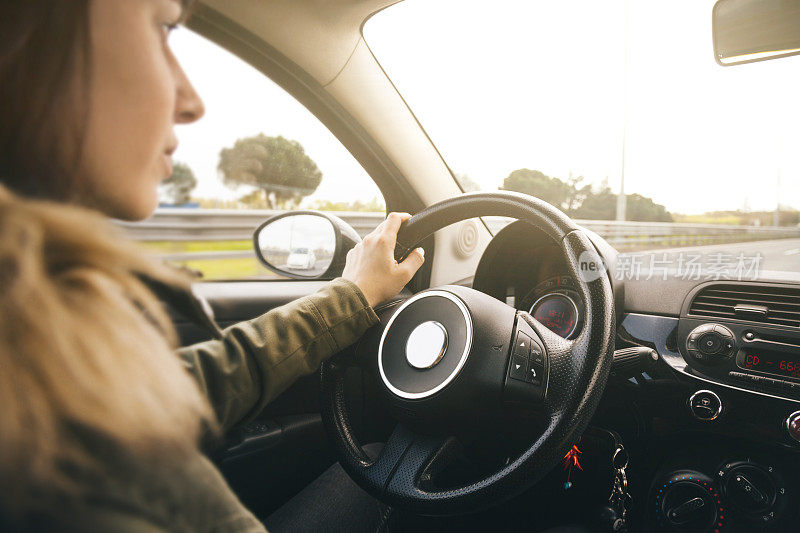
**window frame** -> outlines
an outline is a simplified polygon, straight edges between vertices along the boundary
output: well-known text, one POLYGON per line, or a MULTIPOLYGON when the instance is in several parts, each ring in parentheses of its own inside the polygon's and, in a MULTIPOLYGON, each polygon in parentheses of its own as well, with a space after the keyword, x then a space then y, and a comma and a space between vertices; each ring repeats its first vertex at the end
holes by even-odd
MULTIPOLYGON (((196 4, 185 24, 187 28, 223 48, 263 74, 301 104, 337 138, 375 183, 384 198, 387 213, 394 211, 415 213, 425 208, 425 204, 410 186, 404 176, 383 150, 360 125, 324 88, 320 83, 285 55, 254 34, 213 9, 203 4, 196 4)), ((426 261, 411 281, 410 285, 415 291, 429 287, 433 261, 426 261)), ((432 258, 434 249, 434 240, 432 236, 423 243, 432 258)), ((245 282, 249 280, 243 279, 230 282, 245 282)))

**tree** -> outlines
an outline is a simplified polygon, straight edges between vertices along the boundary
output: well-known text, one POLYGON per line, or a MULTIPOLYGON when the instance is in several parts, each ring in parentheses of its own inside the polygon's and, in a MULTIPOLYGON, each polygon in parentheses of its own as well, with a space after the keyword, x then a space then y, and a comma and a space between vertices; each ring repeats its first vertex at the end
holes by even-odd
POLYGON ((500 189, 503 190, 515 191, 535 196, 559 208, 564 209, 572 191, 568 184, 557 178, 550 177, 537 170, 523 169, 519 169, 512 172, 504 181, 500 189))
POLYGON ((261 189, 256 189, 238 198, 238 203, 243 204, 246 208, 253 209, 269 209, 273 208, 273 204, 271 204, 268 197, 266 197, 261 189))
MULTIPOLYGON (((617 195, 613 193, 607 185, 596 191, 589 189, 585 197, 579 206, 572 210, 570 215, 580 219, 599 220, 614 220, 616 217, 616 211, 617 195)), ((629 211, 631 206, 628 205, 629 211)))
POLYGON ((322 173, 312 159, 307 155, 299 142, 286 139, 281 136, 269 137, 263 134, 237 140, 232 147, 221 149, 218 168, 224 184, 232 188, 246 187, 251 190, 247 201, 254 204, 253 192, 261 193, 263 203, 273 209, 282 208, 297 204, 305 197, 313 193, 322 181, 322 173))
POLYGON ((344 201, 333 201, 325 199, 321 199, 314 202, 310 207, 311 209, 323 211, 375 212, 385 213, 386 209, 385 203, 383 199, 379 197, 374 197, 367 201, 359 199, 350 202, 344 201))
MULTIPOLYGON (((601 220, 614 220, 616 216, 616 209, 617 195, 606 185, 595 192, 590 191, 583 200, 579 207, 571 211, 570 215, 580 219, 601 220)), ((655 203, 652 199, 638 194, 627 194, 626 199, 626 219, 632 221, 659 222, 672 222, 673 218, 663 205, 655 203)))
MULTIPOLYGON (((501 190, 510 190, 525 193, 539 198, 563 210, 569 215, 576 218, 602 220, 614 220, 616 216, 617 195, 611 191, 606 179, 598 188, 591 185, 581 185, 584 180, 582 176, 573 177, 571 174, 566 182, 558 178, 548 176, 537 170, 519 169, 512 172, 504 181, 501 190)), ((672 216, 663 205, 655 203, 652 199, 638 194, 627 194, 627 219, 633 221, 673 221, 672 216)))
POLYGON ((196 187, 197 181, 191 168, 187 165, 181 162, 176 162, 173 167, 173 172, 167 179, 162 182, 160 186, 165 196, 175 205, 183 205, 189 202, 192 190, 196 187))
POLYGON ((655 203, 651 198, 636 194, 629 194, 627 197, 626 212, 628 220, 637 221, 672 222, 673 218, 663 205, 655 203))

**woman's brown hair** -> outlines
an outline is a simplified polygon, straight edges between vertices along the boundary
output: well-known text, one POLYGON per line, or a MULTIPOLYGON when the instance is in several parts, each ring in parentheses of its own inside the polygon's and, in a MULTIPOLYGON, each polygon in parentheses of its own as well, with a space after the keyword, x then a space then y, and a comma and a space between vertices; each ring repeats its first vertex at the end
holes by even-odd
MULTIPOLYGON (((70 200, 79 194, 75 172, 79 168, 84 132, 89 107, 86 98, 91 81, 89 23, 91 0, 25 0, 21 1, 0 1, 0 182, 21 195, 59 200, 70 200)), ((185 18, 194 0, 180 0, 185 18)))
POLYGON ((87 209, 19 198, 0 187, 0 501, 5 509, 22 509, 32 505, 25 499, 55 491, 63 494, 77 491, 69 472, 81 471, 103 476, 105 465, 99 463, 91 443, 108 442, 128 456, 148 462, 197 449, 201 429, 214 426, 210 406, 174 351, 176 340, 173 327, 164 309, 139 278, 143 276, 189 290, 188 279, 141 253, 137 246, 125 240, 105 218, 87 209))
POLYGON ((211 408, 173 350, 176 344, 173 327, 159 302, 139 279, 143 276, 189 290, 189 280, 153 260, 122 237, 102 215, 83 209, 40 199, 70 200, 86 117, 85 89, 92 80, 88 67, 90 0, 28 0, 0 2, 0 506, 6 515, 47 503, 47 494, 80 495, 75 472, 103 473, 104 466, 91 443, 104 442, 137 460, 147 461, 196 448, 201 428, 213 427, 211 408), (6 189, 4 185, 22 195, 40 200, 24 199, 6 189))
POLYGON ((76 168, 83 129, 78 126, 85 121, 86 105, 79 96, 88 81, 89 17, 89 0, 28 0, 20 2, 0 2, 0 181, 21 194, 57 198, 64 198, 73 184, 70 171, 76 168))

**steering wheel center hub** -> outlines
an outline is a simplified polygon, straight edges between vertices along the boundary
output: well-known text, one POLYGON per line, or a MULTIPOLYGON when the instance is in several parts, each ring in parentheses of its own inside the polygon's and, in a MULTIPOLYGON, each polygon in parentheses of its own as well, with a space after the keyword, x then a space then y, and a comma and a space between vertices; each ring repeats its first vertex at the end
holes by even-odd
POLYGON ((459 374, 469 355, 472 343, 473 328, 471 316, 464 302, 451 292, 440 290, 432 290, 419 293, 402 304, 391 318, 382 335, 378 352, 378 366, 382 381, 393 394, 404 399, 422 399, 433 395, 447 386, 459 374))

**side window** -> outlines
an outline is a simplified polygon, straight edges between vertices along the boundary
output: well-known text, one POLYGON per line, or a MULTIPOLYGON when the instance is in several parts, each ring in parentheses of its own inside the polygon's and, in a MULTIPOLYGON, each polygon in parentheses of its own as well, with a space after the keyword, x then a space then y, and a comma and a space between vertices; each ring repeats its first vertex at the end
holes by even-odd
POLYGON ((252 248, 252 233, 256 226, 275 213, 288 210, 307 209, 336 212, 345 219, 358 217, 364 230, 364 218, 377 224, 385 214, 384 199, 374 182, 342 144, 300 103, 261 73, 232 54, 188 29, 182 27, 170 37, 170 46, 205 103, 206 115, 197 123, 177 127, 179 146, 173 157, 173 175, 160 186, 160 207, 151 218, 135 226, 134 236, 163 258, 202 273, 204 279, 265 279, 279 277, 258 263, 252 248))

